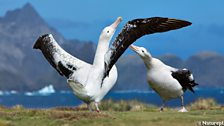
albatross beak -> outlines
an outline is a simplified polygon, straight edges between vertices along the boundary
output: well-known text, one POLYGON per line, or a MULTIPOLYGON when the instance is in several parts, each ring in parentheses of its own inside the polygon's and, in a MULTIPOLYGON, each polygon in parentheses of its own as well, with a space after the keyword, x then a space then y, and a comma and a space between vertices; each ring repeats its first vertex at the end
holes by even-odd
POLYGON ((138 51, 138 47, 133 45, 133 44, 129 46, 130 48, 131 49, 136 52, 138 51))
POLYGON ((114 23, 109 26, 113 28, 116 29, 119 24, 122 20, 122 17, 118 17, 114 23))

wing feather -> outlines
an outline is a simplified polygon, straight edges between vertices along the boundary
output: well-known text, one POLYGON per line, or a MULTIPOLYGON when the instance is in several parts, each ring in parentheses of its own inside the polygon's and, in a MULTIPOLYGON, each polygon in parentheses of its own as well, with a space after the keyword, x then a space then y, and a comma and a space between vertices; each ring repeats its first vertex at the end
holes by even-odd
POLYGON ((185 69, 180 69, 182 70, 172 71, 172 74, 171 74, 173 78, 174 78, 179 82, 183 89, 183 91, 186 91, 188 89, 192 92, 194 93, 193 86, 194 88, 197 84, 198 85, 193 78, 193 76, 191 72, 189 70, 185 69))
POLYGON ((53 67, 56 69, 59 74, 68 78, 76 71, 81 68, 89 65, 91 65, 87 63, 75 57, 74 57, 61 48, 55 40, 51 34, 47 34, 40 36, 35 43, 33 47, 35 49, 40 49, 45 57, 52 66, 53 67))
POLYGON ((108 77, 109 72, 118 59, 130 45, 134 42, 139 38, 145 35, 156 33, 164 32, 177 29, 191 25, 191 23, 187 21, 175 19, 158 17, 151 17, 153 18, 137 19, 133 20, 128 22, 123 28, 116 38, 111 47, 105 55, 105 68, 104 79, 107 75, 108 77))

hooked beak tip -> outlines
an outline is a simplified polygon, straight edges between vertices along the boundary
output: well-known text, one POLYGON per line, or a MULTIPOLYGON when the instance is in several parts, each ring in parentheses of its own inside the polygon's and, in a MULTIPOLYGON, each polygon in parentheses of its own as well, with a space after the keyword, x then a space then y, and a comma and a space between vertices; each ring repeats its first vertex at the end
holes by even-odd
POLYGON ((129 48, 136 52, 138 49, 136 46, 132 45, 128 46, 131 47, 129 48))
POLYGON ((122 17, 118 17, 114 23, 113 24, 112 23, 110 27, 114 28, 115 29, 116 29, 118 25, 119 25, 122 20, 122 17))
POLYGON ((120 22, 122 21, 122 17, 120 16, 116 19, 120 22))

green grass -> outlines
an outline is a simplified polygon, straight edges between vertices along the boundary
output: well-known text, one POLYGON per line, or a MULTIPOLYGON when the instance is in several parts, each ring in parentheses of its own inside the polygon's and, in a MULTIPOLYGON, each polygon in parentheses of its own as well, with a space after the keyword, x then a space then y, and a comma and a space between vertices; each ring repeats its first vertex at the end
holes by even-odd
POLYGON ((75 108, 62 107, 58 108, 46 109, 26 109, 19 105, 11 108, 0 107, 0 126, 81 126, 85 125, 94 126, 126 126, 136 126, 134 125, 143 126, 153 126, 162 125, 166 126, 170 125, 181 126, 197 125, 198 122, 203 121, 224 121, 224 107, 216 104, 214 100, 208 99, 200 99, 193 103, 186 108, 190 111, 187 113, 177 113, 178 109, 166 108, 164 112, 159 112, 159 108, 155 106, 148 105, 135 101, 121 101, 115 102, 111 100, 105 101, 101 104, 101 109, 105 110, 100 113, 87 111, 83 105, 75 108), (205 105, 207 107, 201 107, 205 105))

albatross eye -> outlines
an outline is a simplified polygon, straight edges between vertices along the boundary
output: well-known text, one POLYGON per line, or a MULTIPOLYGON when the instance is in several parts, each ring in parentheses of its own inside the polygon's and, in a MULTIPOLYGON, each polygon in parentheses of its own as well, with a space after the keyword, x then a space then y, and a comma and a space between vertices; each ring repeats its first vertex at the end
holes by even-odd
POLYGON ((109 31, 106 32, 109 33, 109 31))
POLYGON ((142 50, 142 53, 144 53, 144 50, 142 50))

